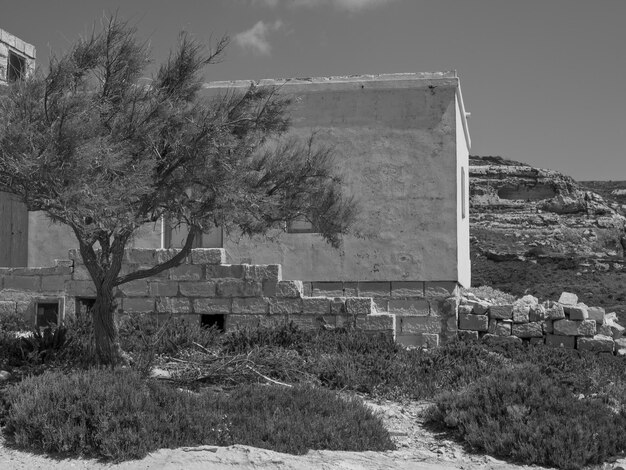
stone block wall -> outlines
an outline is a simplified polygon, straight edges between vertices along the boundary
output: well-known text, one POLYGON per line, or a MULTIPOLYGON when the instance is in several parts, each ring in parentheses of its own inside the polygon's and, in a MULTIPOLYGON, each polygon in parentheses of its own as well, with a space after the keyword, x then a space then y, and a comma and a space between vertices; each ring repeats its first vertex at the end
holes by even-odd
MULTIPOLYGON (((300 281, 282 280, 281 265, 227 265, 224 249, 194 249, 181 265, 162 272, 155 276, 130 282, 116 288, 117 312, 121 315, 148 313, 167 316, 179 315, 200 321, 204 315, 223 316, 225 329, 249 326, 269 325, 291 320, 302 328, 337 327, 349 325, 374 333, 381 332, 393 337, 396 333, 396 317, 386 312, 378 312, 371 297, 359 296, 352 292, 317 293, 306 296, 304 284, 300 281)), ((34 322, 37 304, 59 302, 59 313, 62 318, 77 315, 82 302, 95 298, 95 289, 88 272, 76 250, 69 250, 69 260, 58 260, 55 267, 47 268, 0 268, 0 314, 17 313, 34 322)), ((125 254, 122 273, 150 267, 173 256, 176 250, 128 249, 125 254)))
POLYGON ((575 294, 564 292, 557 302, 549 301, 541 303, 533 296, 527 295, 510 304, 494 305, 471 294, 467 294, 461 299, 458 309, 458 335, 460 339, 471 340, 479 340, 495 343, 521 343, 526 340, 532 344, 544 344, 549 346, 626 355, 626 339, 623 335, 626 329, 617 323, 615 313, 607 314, 602 307, 591 307, 579 302, 575 294))
POLYGON ((349 296, 360 298, 372 298, 377 312, 390 315, 395 319, 394 331, 396 340, 402 345, 428 348, 441 345, 457 336, 457 312, 459 293, 459 285, 455 282, 396 281, 391 282, 375 281, 359 281, 357 282, 304 282, 303 286, 305 295, 334 297, 349 296))

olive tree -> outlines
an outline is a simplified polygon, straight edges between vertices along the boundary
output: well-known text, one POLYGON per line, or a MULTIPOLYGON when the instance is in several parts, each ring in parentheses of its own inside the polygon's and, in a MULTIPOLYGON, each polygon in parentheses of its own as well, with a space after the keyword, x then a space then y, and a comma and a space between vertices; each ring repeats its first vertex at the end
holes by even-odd
POLYGON ((122 358, 114 319, 116 286, 153 275, 180 264, 190 252, 195 238, 216 226, 231 227, 247 235, 261 234, 298 217, 307 217, 330 244, 337 246, 353 219, 354 201, 341 195, 341 179, 333 172, 332 149, 316 146, 313 139, 300 141, 289 138, 288 98, 281 96, 276 88, 251 86, 244 92, 230 92, 211 98, 201 96, 203 68, 220 61, 229 41, 224 37, 209 50, 183 34, 168 60, 157 68, 149 80, 147 70, 152 66, 146 45, 138 39, 135 28, 113 17, 89 37, 78 40, 67 53, 52 59, 45 73, 40 71, 0 93, 0 189, 20 196, 30 210, 44 211, 54 222, 68 225, 75 235, 82 259, 97 289, 92 315, 97 360, 104 364, 116 364, 122 358), (183 224, 190 229, 181 250, 166 261, 148 268, 121 274, 125 248, 143 225, 156 222, 165 216, 174 224, 183 224))

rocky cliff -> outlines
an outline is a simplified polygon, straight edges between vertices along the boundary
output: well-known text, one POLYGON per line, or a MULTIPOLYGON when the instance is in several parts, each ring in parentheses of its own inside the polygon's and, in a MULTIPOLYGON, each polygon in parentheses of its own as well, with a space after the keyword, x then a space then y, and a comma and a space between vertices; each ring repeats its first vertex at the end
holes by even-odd
POLYGON ((611 200, 606 199, 557 171, 537 168, 496 157, 470 157, 470 207, 472 244, 475 253, 495 261, 536 258, 575 258, 602 265, 600 269, 622 269, 626 250, 626 206, 619 201, 621 190, 626 189, 626 181, 610 190, 618 197, 611 200))

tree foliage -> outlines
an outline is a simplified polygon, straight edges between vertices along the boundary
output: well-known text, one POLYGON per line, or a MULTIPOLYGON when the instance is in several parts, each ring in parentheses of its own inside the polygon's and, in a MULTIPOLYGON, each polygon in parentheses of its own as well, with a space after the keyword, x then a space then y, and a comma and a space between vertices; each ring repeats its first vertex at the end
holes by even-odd
POLYGON ((224 37, 209 51, 182 33, 177 47, 151 79, 144 78, 151 63, 146 45, 137 39, 135 28, 113 17, 105 22, 101 31, 77 42, 67 53, 51 61, 46 73, 39 73, 7 88, 0 99, 0 189, 21 196, 30 210, 45 211, 53 221, 69 225, 75 234, 84 261, 94 281, 99 296, 120 284, 157 273, 182 262, 192 245, 195 236, 216 226, 235 228, 246 235, 260 234, 301 216, 308 217, 327 241, 337 246, 354 216, 354 203, 341 195, 341 180, 332 172, 332 150, 315 146, 313 139, 305 142, 287 138, 289 97, 281 96, 277 88, 252 86, 243 93, 232 91, 213 98, 202 96, 203 67, 220 61, 229 41, 224 37), (119 275, 125 247, 143 224, 156 222, 165 215, 175 224, 186 224, 190 232, 180 253, 164 263, 141 271, 119 275))

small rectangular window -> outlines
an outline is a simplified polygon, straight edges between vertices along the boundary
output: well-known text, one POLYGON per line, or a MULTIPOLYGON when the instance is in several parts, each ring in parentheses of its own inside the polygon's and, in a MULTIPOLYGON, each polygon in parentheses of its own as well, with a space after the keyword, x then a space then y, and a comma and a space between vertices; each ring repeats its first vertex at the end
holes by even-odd
POLYGON ((462 219, 466 219, 466 176, 465 169, 463 166, 461 169, 461 193, 462 201, 461 205, 462 211, 462 219))
POLYGON ((41 327, 46 327, 59 324, 59 302, 44 301, 40 301, 36 303, 36 326, 41 327))
POLYGON ((7 82, 14 82, 22 79, 25 77, 26 67, 26 59, 16 54, 11 51, 9 51, 7 63, 7 82))

